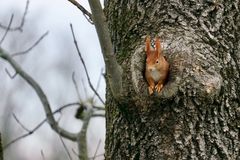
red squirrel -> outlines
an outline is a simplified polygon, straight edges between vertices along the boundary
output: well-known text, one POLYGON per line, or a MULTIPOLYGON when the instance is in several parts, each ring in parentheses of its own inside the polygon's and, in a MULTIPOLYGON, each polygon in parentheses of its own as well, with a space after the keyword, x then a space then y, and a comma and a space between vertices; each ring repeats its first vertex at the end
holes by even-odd
POLYGON ((145 77, 149 85, 148 89, 150 96, 154 91, 155 88, 156 90, 159 94, 161 90, 166 81, 168 74, 169 68, 169 64, 166 60, 162 54, 161 46, 159 37, 156 38, 155 43, 155 49, 152 49, 151 45, 151 41, 150 36, 148 36, 146 37, 145 48, 147 57, 146 58, 146 64, 145 77))

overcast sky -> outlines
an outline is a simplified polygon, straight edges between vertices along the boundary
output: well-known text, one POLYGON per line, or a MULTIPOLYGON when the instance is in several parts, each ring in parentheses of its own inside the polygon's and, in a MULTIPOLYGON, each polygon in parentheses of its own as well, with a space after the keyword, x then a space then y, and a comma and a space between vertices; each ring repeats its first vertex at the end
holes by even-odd
MULTIPOLYGON (((86 63, 93 85, 96 87, 102 69, 104 69, 104 64, 94 26, 89 23, 78 9, 66 0, 30 0, 29 9, 27 15, 23 32, 15 32, 8 35, 1 47, 12 53, 23 50, 32 44, 45 32, 49 31, 48 36, 35 48, 29 54, 15 58, 20 64, 41 86, 46 93, 52 106, 53 110, 64 104, 77 101, 77 96, 71 78, 73 70, 76 74, 76 78, 79 83, 79 88, 81 92, 81 98, 85 100, 93 95, 87 84, 85 74, 82 66, 74 46, 70 30, 69 24, 72 23, 74 28, 78 43, 86 63), (87 87, 87 94, 84 93, 83 85, 87 87), (82 85, 82 80, 86 82, 82 85)), ((5 67, 12 73, 14 73, 13 69, 4 61, 0 59, 0 132, 7 133, 5 130, 10 131, 11 135, 5 136, 4 142, 6 143, 16 137, 26 132, 13 120, 12 113, 15 113, 24 125, 31 129, 35 127, 44 118, 45 114, 38 98, 29 85, 22 80, 19 76, 12 80, 5 74, 5 67)), ((32 160, 34 155, 34 160, 42 160, 41 151, 42 149, 47 160, 54 158, 57 153, 63 154, 62 159, 67 159, 66 153, 62 153, 63 149, 58 136, 51 130, 47 123, 42 128, 32 135, 14 144, 6 150, 5 155, 7 160, 11 157, 11 160, 32 160)), ((12 13, 14 16, 13 26, 18 25, 25 8, 26 0, 0 0, 0 24, 7 24, 12 13)), ((102 154, 104 150, 105 119, 98 118, 91 121, 90 127, 88 131, 88 139, 90 155, 93 155, 97 147, 97 143, 101 140, 101 144, 98 153, 102 154)), ((60 120, 60 124, 70 131, 77 132, 81 126, 81 122, 73 117, 77 107, 64 111, 61 116, 57 116, 60 120)), ((98 91, 103 99, 105 99, 105 83, 103 78, 98 91)), ((72 145, 68 140, 66 142, 70 149, 76 149, 76 145, 72 145)), ((81 1, 81 4, 88 10, 87 1, 81 1)), ((95 98, 96 104, 101 105, 101 103, 95 98)), ((0 30, 0 38, 2 35, 2 30, 0 30)))

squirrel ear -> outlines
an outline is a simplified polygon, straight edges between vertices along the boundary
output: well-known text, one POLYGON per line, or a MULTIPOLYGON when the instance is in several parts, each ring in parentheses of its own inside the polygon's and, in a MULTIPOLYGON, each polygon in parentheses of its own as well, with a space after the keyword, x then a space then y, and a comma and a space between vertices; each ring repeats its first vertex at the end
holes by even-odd
POLYGON ((161 55, 161 48, 160 39, 161 38, 157 37, 155 42, 155 46, 158 57, 161 55))
POLYGON ((147 35, 145 45, 145 49, 147 56, 150 54, 150 50, 151 48, 150 44, 151 42, 150 37, 151 36, 147 35))

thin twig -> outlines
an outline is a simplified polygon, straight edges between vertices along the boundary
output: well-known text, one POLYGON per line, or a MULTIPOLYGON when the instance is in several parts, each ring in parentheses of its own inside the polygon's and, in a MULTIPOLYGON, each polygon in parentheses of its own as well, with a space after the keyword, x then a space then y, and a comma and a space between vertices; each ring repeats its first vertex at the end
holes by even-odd
POLYGON ((96 156, 97 156, 97 152, 99 149, 101 143, 101 139, 100 139, 97 146, 96 150, 93 157, 93 160, 95 160, 96 156))
POLYGON ((16 121, 25 131, 30 132, 32 132, 24 126, 13 112, 13 116, 16 121))
POLYGON ((5 71, 10 78, 13 79, 17 76, 17 72, 15 72, 12 76, 6 67, 5 70, 5 71))
POLYGON ((84 67, 85 72, 87 76, 87 78, 89 85, 92 90, 103 104, 104 104, 104 102, 98 93, 94 88, 90 80, 90 79, 86 65, 84 60, 82 56, 79 48, 77 42, 73 28, 72 24, 70 24, 70 26, 74 42, 75 46, 81 61, 84 67))
POLYGON ((72 150, 73 154, 77 156, 78 158, 79 156, 76 151, 72 148, 72 150))
POLYGON ((72 79, 75 89, 76 90, 79 102, 81 102, 82 101, 80 95, 79 88, 78 90, 78 85, 75 78, 75 72, 73 72, 72 75, 72 79))
POLYGON ((43 160, 46 160, 45 157, 43 150, 41 150, 41 155, 43 160))
POLYGON ((44 33, 34 44, 27 49, 23 51, 12 54, 12 58, 13 57, 25 54, 29 53, 32 49, 36 47, 48 34, 49 32, 48 31, 44 33))
POLYGON ((44 123, 48 120, 46 119, 44 120, 37 125, 34 129, 29 132, 26 133, 18 137, 11 141, 3 147, 4 150, 14 143, 32 134, 44 124, 44 123))
POLYGON ((69 107, 77 105, 76 106, 82 105, 78 102, 73 102, 75 103, 70 103, 62 106, 58 108, 58 109, 53 112, 53 114, 57 114, 55 113, 60 112, 64 109, 69 107))
POLYGON ((95 24, 93 22, 91 13, 89 12, 81 5, 76 1, 74 0, 67 0, 70 2, 74 5, 82 12, 84 16, 88 21, 90 24, 95 24))
POLYGON ((81 80, 81 84, 84 90, 85 95, 85 99, 88 99, 89 98, 87 89, 85 83, 84 79, 82 77, 81 80))
POLYGON ((92 118, 97 117, 101 117, 105 118, 105 114, 95 113, 92 115, 92 118))
POLYGON ((97 110, 100 110, 105 111, 105 108, 104 107, 100 107, 96 106, 93 105, 93 108, 97 110))
POLYGON ((0 41, 0 47, 1 45, 5 39, 8 33, 12 23, 14 15, 12 14, 8 25, 6 30, 1 40, 0 41))
MULTIPOLYGON (((97 92, 100 86, 100 83, 102 78, 103 70, 103 69, 102 67, 100 74, 97 84, 96 90, 97 92)), ((94 94, 93 96, 93 100, 94 98, 96 94, 94 94)))
MULTIPOLYGON (((45 119, 41 121, 38 125, 31 130, 30 130, 26 133, 18 137, 11 141, 2 148, 6 149, 7 148, 12 144, 18 141, 23 138, 28 136, 32 134, 37 130, 46 122, 47 122, 47 118, 45 118, 45 119)), ((70 103, 62 106, 58 108, 58 109, 53 112, 53 115, 57 113, 62 111, 63 109, 76 105, 81 105, 77 102, 73 103, 70 103)))
MULTIPOLYGON (((16 27, 10 28, 9 29, 9 31, 17 31, 17 30, 21 32, 24 30, 22 29, 24 25, 26 16, 27 14, 28 9, 29 5, 29 0, 27 0, 24 13, 22 17, 22 19, 20 25, 16 27)), ((0 23, 0 28, 5 29, 7 29, 8 27, 1 24, 0 23)))
MULTIPOLYGON (((96 158, 102 156, 104 156, 104 152, 103 154, 96 155, 95 159, 96 158)), ((93 160, 94 157, 90 157, 89 160, 93 160)))
POLYGON ((60 135, 59 136, 59 137, 61 141, 61 143, 62 143, 64 148, 67 153, 69 160, 72 160, 72 158, 68 149, 65 143, 60 135))

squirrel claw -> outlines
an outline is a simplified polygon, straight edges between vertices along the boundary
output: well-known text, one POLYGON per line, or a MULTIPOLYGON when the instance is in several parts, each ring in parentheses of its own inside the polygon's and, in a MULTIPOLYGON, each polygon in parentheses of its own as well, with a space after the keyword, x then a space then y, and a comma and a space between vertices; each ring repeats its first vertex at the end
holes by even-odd
POLYGON ((163 84, 157 84, 155 87, 155 88, 158 93, 160 93, 161 89, 163 88, 163 84))

